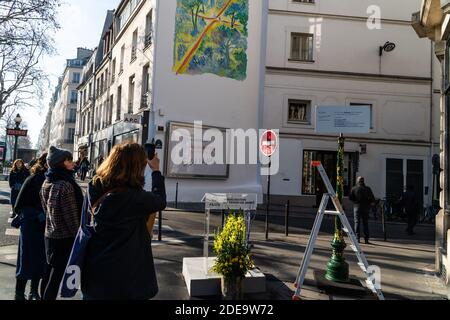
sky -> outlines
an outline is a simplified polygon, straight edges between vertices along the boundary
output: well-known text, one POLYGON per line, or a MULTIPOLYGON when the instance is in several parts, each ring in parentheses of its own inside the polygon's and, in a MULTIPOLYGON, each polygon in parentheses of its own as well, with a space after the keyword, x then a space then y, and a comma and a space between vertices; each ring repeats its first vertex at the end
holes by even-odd
POLYGON ((78 47, 83 47, 93 49, 98 45, 107 10, 115 9, 121 0, 65 0, 63 5, 59 11, 59 21, 61 28, 54 36, 56 51, 55 56, 47 57, 42 61, 42 66, 48 75, 51 83, 48 88, 46 84, 44 100, 38 104, 43 106, 38 109, 27 109, 20 112, 24 122, 27 124, 30 137, 34 146, 37 142, 40 131, 45 122, 45 118, 48 110, 48 106, 59 76, 61 76, 65 67, 66 59, 71 59, 76 58, 76 52, 78 47))

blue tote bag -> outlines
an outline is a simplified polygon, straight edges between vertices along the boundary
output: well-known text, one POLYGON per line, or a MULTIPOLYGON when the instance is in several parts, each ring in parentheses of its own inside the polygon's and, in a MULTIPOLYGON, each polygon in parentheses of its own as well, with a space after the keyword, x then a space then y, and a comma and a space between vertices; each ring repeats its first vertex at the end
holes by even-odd
POLYGON ((91 205, 89 193, 87 191, 84 201, 82 210, 80 227, 74 242, 71 253, 61 285, 61 292, 60 296, 63 298, 71 298, 75 296, 81 285, 81 272, 88 243, 92 235, 95 231, 93 213, 99 203, 102 202, 109 193, 105 194, 101 198, 97 200, 93 207, 91 205))

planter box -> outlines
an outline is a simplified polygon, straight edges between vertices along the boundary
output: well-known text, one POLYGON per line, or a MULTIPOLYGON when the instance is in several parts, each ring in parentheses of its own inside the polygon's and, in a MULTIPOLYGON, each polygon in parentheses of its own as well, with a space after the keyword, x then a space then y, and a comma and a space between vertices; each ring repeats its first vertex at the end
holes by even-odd
MULTIPOLYGON (((206 272, 213 266, 215 258, 214 257, 208 258, 199 257, 201 258, 183 258, 183 271, 182 271, 189 294, 192 297, 207 296, 214 296, 221 295, 221 276, 212 272, 206 272)), ((243 282, 243 287, 244 293, 264 293, 266 290, 266 278, 264 274, 256 268, 248 272, 243 282)))

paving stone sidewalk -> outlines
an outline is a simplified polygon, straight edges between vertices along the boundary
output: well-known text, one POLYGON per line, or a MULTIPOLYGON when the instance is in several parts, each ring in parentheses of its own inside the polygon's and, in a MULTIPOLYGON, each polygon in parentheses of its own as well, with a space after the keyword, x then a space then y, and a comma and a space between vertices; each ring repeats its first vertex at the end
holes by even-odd
MULTIPOLYGON (((374 238, 371 245, 361 245, 370 263, 380 267, 382 276, 382 289, 387 299, 446 299, 448 294, 447 289, 433 272, 434 264, 434 246, 431 240, 419 240, 412 238, 391 240, 386 242, 379 238, 374 238)), ((182 274, 182 257, 197 257, 202 255, 204 219, 204 214, 178 211, 168 211, 163 213, 163 242, 153 241, 153 248, 160 290, 155 299, 189 299, 182 274)), ((254 220, 252 232, 253 252, 257 267, 267 275, 267 293, 247 296, 246 299, 291 299, 294 289, 293 284, 308 240, 309 229, 292 228, 291 235, 287 237, 274 227, 271 231, 269 240, 265 241, 263 221, 254 220)), ((318 290, 313 277, 313 270, 323 270, 330 256, 331 234, 321 233, 313 255, 301 297, 306 300, 317 299, 321 300, 352 299, 351 297, 330 296, 318 290)), ((0 299, 13 299, 15 280, 14 279, 17 245, 0 247, 0 299)), ((356 258, 351 250, 346 249, 346 257, 352 275, 362 280, 364 276, 356 264, 356 258)), ((213 215, 211 220, 212 230, 220 225, 221 215, 213 215)), ((430 232, 431 228, 423 228, 420 232, 430 232)))

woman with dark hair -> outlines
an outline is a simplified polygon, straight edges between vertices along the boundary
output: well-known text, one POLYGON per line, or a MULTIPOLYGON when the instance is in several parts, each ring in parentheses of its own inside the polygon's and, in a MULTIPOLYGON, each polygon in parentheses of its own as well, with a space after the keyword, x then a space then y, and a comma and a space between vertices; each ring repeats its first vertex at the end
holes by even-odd
POLYGON ((43 208, 46 213, 45 244, 46 251, 47 267, 42 284, 41 292, 43 292, 42 300, 56 300, 59 289, 71 251, 73 243, 80 225, 81 212, 83 201, 83 192, 75 180, 74 175, 74 164, 72 154, 68 151, 51 146, 48 153, 47 162, 49 168, 40 193, 43 208))
POLYGON ((45 216, 39 194, 43 183, 45 179, 45 174, 48 168, 46 162, 47 152, 37 160, 31 170, 32 175, 26 179, 17 198, 14 210, 15 214, 20 215, 20 233, 16 273, 16 283, 15 300, 25 300, 25 291, 28 280, 31 280, 31 289, 27 300, 40 300, 39 291, 39 283, 44 274, 46 264, 45 253, 44 235, 45 227, 45 216))
POLYGON ((156 295, 158 288, 153 259, 150 234, 156 213, 166 207, 166 198, 164 178, 159 170, 159 160, 157 155, 151 160, 147 160, 147 155, 142 146, 135 143, 124 143, 114 147, 109 156, 97 170, 97 174, 90 183, 88 189, 91 204, 99 203, 93 210, 93 219, 95 230, 88 243, 81 276, 81 289, 85 300, 123 299, 138 300, 150 299, 156 295), (144 181, 144 170, 148 164, 152 170, 152 192, 143 191, 144 181))
POLYGON ((11 189, 10 198, 12 209, 12 216, 14 216, 14 209, 17 197, 24 182, 30 174, 29 170, 25 166, 23 159, 18 159, 14 161, 9 177, 9 185, 11 189))

